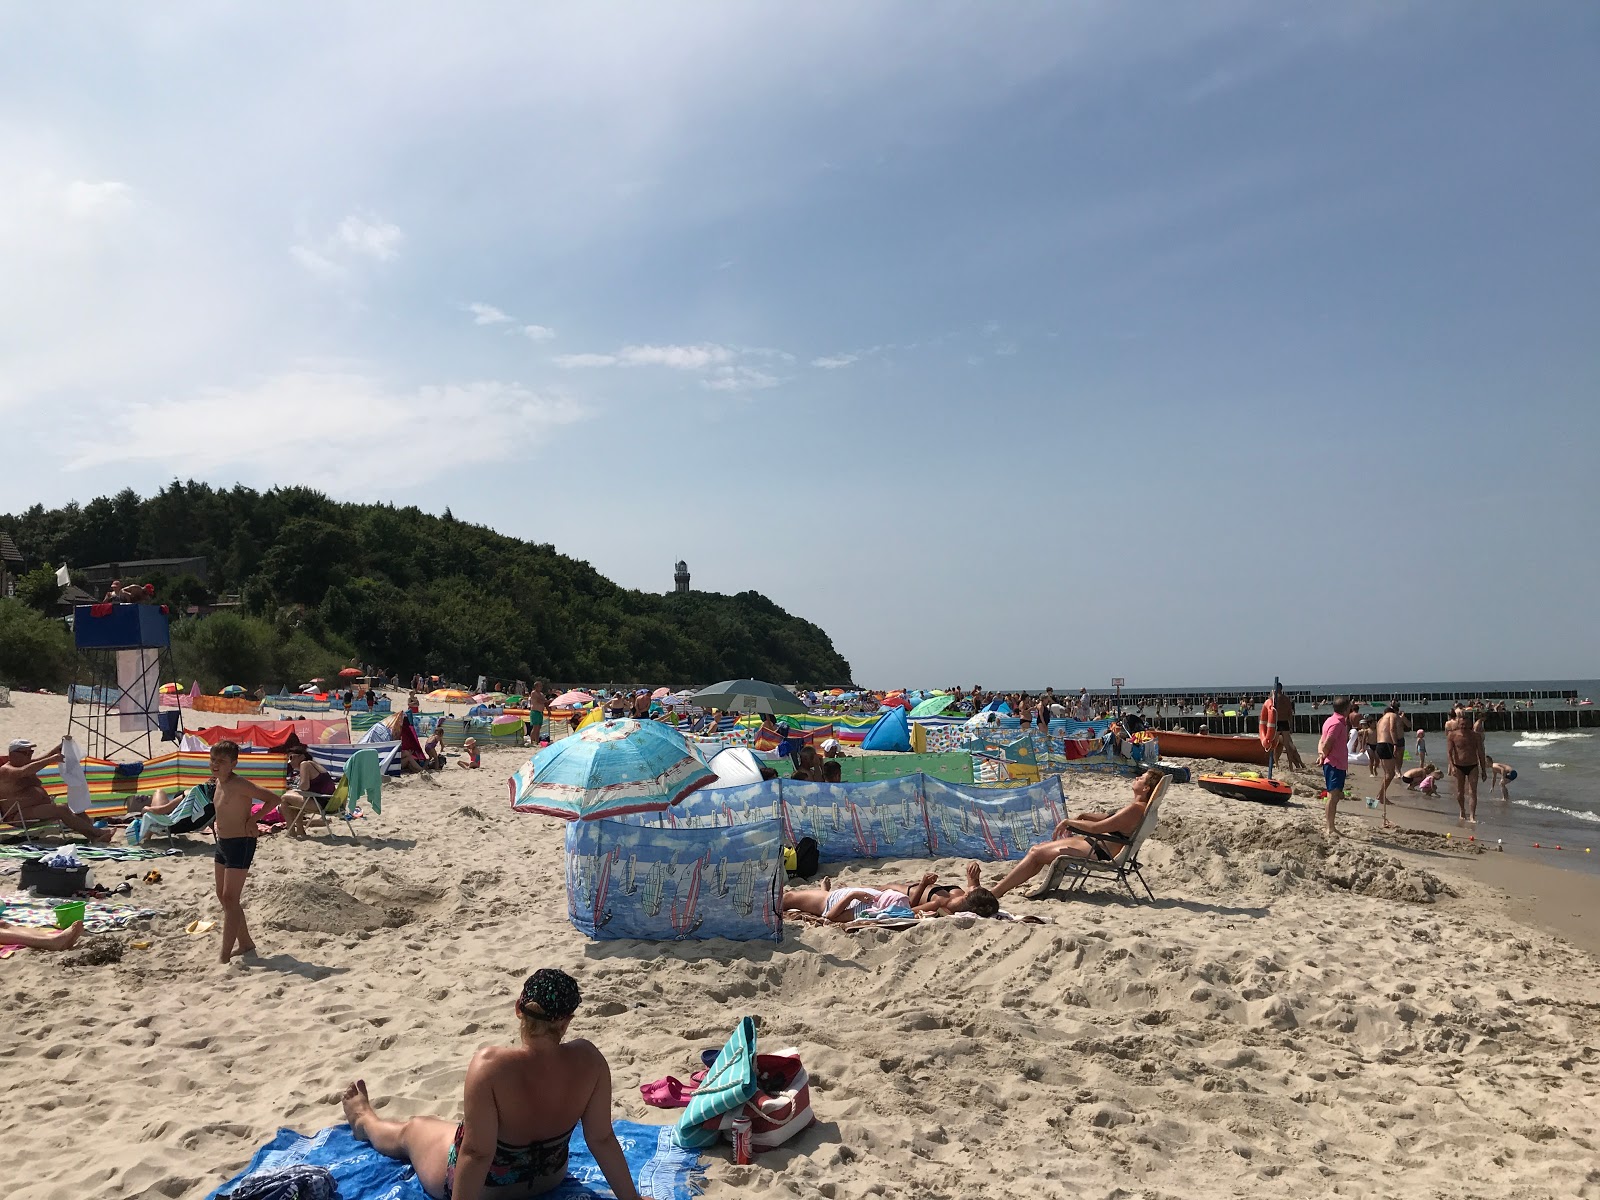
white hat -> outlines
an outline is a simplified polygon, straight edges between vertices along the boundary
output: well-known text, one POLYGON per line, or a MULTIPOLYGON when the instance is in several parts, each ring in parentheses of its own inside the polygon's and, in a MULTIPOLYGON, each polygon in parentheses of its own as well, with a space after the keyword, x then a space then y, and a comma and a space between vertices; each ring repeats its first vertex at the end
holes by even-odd
POLYGON ((14 753, 24 750, 31 750, 35 749, 35 743, 27 738, 18 737, 12 740, 9 744, 9 753, 14 753))
POLYGON ((832 754, 840 750, 840 742, 835 738, 829 738, 822 741, 820 748, 825 755, 832 754))

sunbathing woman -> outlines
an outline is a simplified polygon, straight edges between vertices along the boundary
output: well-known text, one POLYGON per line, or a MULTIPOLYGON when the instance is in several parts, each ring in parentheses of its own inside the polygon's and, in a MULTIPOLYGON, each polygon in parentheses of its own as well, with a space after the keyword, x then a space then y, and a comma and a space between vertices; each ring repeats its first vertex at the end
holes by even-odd
POLYGON ((565 1179, 570 1135, 581 1119, 586 1143, 617 1200, 638 1200, 639 1194, 612 1126, 610 1070, 602 1053, 587 1040, 562 1041, 581 998, 576 982, 562 971, 542 968, 527 979, 515 1007, 521 1036, 517 1047, 484 1047, 473 1056, 464 1082, 463 1120, 456 1124, 424 1115, 404 1121, 379 1118, 360 1079, 343 1093, 344 1112, 354 1134, 385 1156, 409 1162, 426 1193, 435 1200, 478 1200, 482 1197, 531 1197, 553 1190, 565 1179))
POLYGON ((825 879, 823 888, 785 889, 782 900, 782 912, 795 911, 822 918, 831 923, 845 924, 854 919, 860 909, 912 908, 908 894, 896 889, 877 889, 865 887, 834 887, 825 879))
POLYGON ((966 888, 938 884, 937 873, 929 873, 906 889, 913 911, 920 916, 940 917, 962 912, 971 912, 980 917, 991 918, 999 912, 998 901, 992 893, 981 885, 981 865, 974 861, 966 867, 966 888))

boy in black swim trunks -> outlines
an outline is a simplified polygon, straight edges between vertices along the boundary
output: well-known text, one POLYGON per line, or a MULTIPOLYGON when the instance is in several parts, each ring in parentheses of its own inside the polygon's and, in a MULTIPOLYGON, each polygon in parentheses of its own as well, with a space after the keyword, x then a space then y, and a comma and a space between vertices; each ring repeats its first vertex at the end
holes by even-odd
POLYGON ((210 765, 216 779, 214 802, 216 843, 214 866, 216 893, 223 910, 223 934, 220 961, 226 963, 236 954, 250 954, 256 949, 248 929, 242 904, 242 893, 257 845, 258 829, 252 805, 258 800, 270 806, 278 805, 279 797, 253 783, 234 774, 239 755, 237 743, 223 739, 210 750, 210 765))

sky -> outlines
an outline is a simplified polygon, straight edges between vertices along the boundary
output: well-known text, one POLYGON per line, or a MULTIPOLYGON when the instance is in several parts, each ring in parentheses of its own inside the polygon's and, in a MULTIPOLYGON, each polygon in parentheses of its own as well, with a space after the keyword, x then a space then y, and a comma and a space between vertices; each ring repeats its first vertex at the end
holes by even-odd
POLYGON ((339 499, 415 504, 561 549, 627 586, 666 592, 681 557, 701 590, 757 590, 824 627, 865 685, 1131 686, 1600 676, 1600 465, 1600 8, 1583 0, 1491 5, 1258 1, 730 3, 3 5, 0 17, 0 512, 193 478, 220 486, 310 484, 339 499))

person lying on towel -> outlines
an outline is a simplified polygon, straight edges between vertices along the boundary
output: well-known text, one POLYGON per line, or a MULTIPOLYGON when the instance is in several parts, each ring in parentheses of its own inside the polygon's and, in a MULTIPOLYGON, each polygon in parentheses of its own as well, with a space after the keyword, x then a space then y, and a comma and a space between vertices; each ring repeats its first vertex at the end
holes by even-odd
POLYGON ((966 912, 985 918, 994 917, 999 911, 998 901, 992 892, 981 886, 980 864, 973 862, 966 866, 966 888, 950 885, 939 885, 937 873, 928 873, 906 889, 913 911, 919 916, 936 918, 966 912))
POLYGON ((902 908, 907 916, 911 915, 911 903, 908 894, 895 889, 877 889, 866 887, 832 887, 830 881, 825 880, 823 888, 785 889, 782 902, 782 910, 799 912, 821 918, 830 923, 844 924, 856 919, 859 914, 868 910, 882 911, 902 908))
POLYGON ((565 1038, 581 997, 576 981, 562 971, 546 968, 528 977, 514 1006, 519 1034, 517 1045, 479 1048, 467 1067, 460 1123, 422 1115, 404 1121, 378 1117, 362 1079, 349 1084, 341 1099, 352 1134, 386 1157, 409 1163, 424 1191, 435 1200, 478 1200, 484 1196, 534 1197, 557 1188, 565 1178, 571 1134, 581 1120, 584 1140, 617 1200, 641 1200, 612 1124, 612 1082, 608 1063, 600 1050, 587 1040, 565 1038))
POLYGON ((1109 860, 1114 858, 1118 844, 1117 838, 1101 839, 1091 835, 1108 834, 1129 837, 1138 830, 1144 819, 1149 801, 1162 777, 1162 771, 1150 770, 1138 777, 1132 785, 1133 797, 1129 803, 1113 814, 1093 813, 1062 821, 1055 829, 1052 840, 1032 847, 1020 862, 990 891, 997 898, 1034 876, 1062 856, 1109 860))

